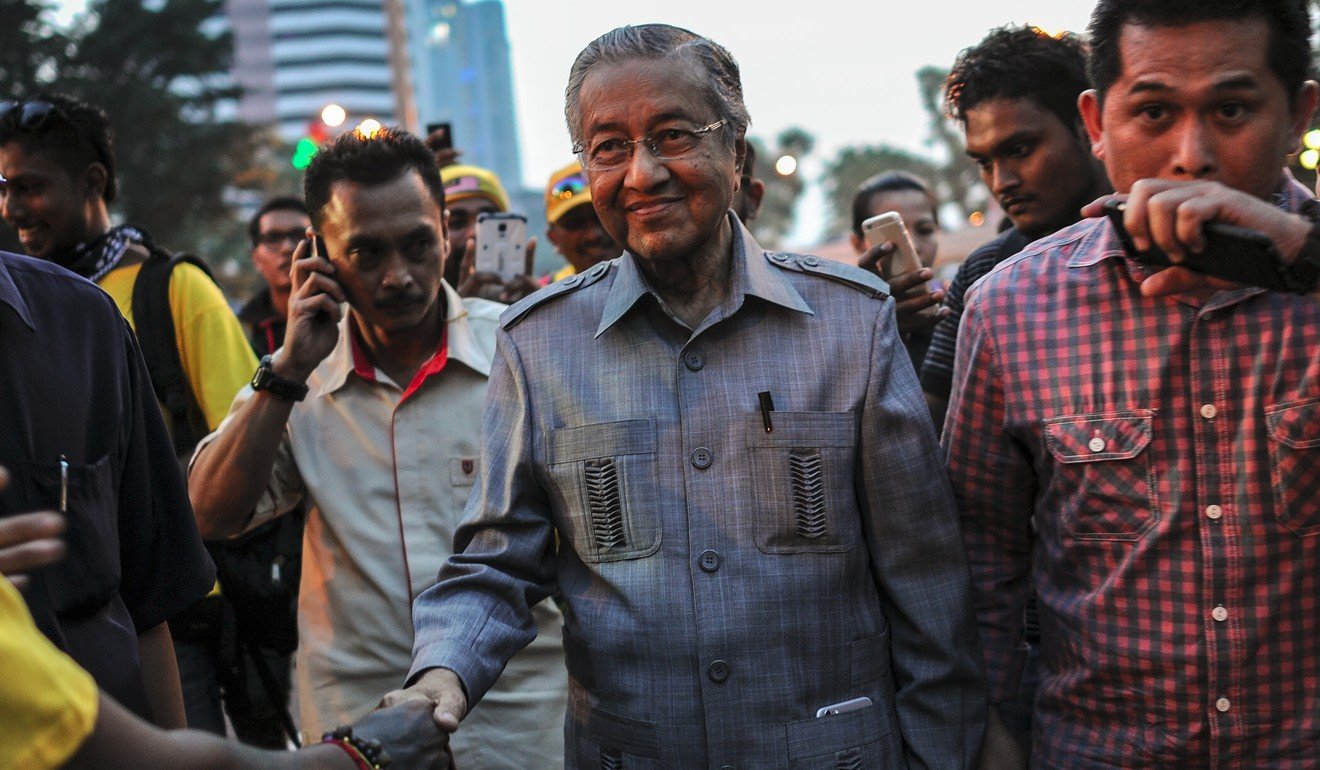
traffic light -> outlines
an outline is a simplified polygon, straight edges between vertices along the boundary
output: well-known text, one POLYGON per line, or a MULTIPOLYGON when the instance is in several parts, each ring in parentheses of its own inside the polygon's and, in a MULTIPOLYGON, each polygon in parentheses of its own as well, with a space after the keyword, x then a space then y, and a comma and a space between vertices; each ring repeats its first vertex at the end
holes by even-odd
POLYGON ((329 104, 319 114, 308 121, 305 135, 297 142, 294 153, 290 160, 291 164, 298 170, 303 170, 309 165, 319 146, 331 138, 333 128, 343 123, 346 117, 346 111, 338 105, 329 104))

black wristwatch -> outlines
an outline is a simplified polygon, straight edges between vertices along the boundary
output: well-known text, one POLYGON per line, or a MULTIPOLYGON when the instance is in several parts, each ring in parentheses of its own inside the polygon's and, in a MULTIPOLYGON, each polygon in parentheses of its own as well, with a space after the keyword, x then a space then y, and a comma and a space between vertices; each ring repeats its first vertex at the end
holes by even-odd
POLYGON ((1315 291, 1320 284, 1320 223, 1316 223, 1310 230, 1301 250, 1294 261, 1280 270, 1284 282, 1290 291, 1300 294, 1307 294, 1315 291))
POLYGON ((258 368, 254 374, 250 384, 254 391, 266 391, 277 397, 297 402, 301 402, 310 390, 307 385, 280 376, 274 372, 272 364, 272 356, 268 354, 262 357, 258 368))

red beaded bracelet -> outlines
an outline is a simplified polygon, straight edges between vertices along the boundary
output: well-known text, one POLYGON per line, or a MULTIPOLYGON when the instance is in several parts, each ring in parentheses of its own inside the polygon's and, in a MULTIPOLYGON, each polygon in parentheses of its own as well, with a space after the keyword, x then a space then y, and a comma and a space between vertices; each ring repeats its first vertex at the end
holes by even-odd
POLYGON ((370 763, 362 753, 352 744, 342 739, 333 737, 323 739, 321 743, 336 745, 346 752, 352 759, 358 770, 379 770, 379 766, 370 763))

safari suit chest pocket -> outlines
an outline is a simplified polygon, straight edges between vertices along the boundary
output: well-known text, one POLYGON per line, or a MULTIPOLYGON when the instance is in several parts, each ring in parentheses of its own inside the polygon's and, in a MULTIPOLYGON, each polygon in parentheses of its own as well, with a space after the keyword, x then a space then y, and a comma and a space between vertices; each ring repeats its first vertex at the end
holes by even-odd
POLYGON ((642 558, 654 554, 660 547, 661 533, 656 504, 657 473, 656 462, 657 432, 653 419, 639 419, 555 429, 548 435, 547 462, 554 492, 560 499, 563 533, 583 561, 593 563, 642 558))
POLYGON ((765 553, 778 554, 846 552, 854 547, 859 536, 854 481, 856 426, 852 412, 770 412, 771 430, 767 431, 761 414, 747 417, 746 442, 751 454, 751 482, 754 492, 757 547, 765 553))
POLYGON ((118 589, 121 577, 116 495, 109 455, 93 463, 29 463, 27 467, 27 499, 32 509, 64 511, 66 524, 64 539, 68 552, 55 568, 45 570, 44 575, 54 610, 61 617, 77 618, 97 612, 109 601, 118 589))
POLYGON ((1280 523, 1298 536, 1314 536, 1320 533, 1320 397, 1266 408, 1272 480, 1275 498, 1275 516, 1280 523))
POLYGON ((1136 540, 1148 532, 1160 520, 1156 479, 1151 454, 1153 412, 1149 409, 1056 417, 1045 420, 1046 445, 1057 464, 1049 494, 1055 498, 1051 506, 1062 513, 1060 525, 1064 534, 1083 540, 1136 540))

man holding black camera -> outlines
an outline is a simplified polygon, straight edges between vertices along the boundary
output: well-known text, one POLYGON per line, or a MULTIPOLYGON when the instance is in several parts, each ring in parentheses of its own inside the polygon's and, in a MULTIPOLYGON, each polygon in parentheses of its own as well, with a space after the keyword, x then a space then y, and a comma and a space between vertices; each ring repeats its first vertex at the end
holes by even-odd
MULTIPOLYGON (((1154 271, 1126 253, 1109 219, 1089 219, 1047 238, 996 268, 968 293, 945 443, 973 575, 993 704, 1017 692, 1023 603, 1034 585, 1040 600, 1042 679, 1036 703, 1032 766, 1086 768, 1314 766, 1320 732, 1320 618, 1315 609, 1320 589, 1320 305, 1312 297, 1210 278, 1182 266, 1154 271)), ((1091 18, 1089 70, 1094 88, 1078 102, 1094 151, 1126 203, 1125 223, 1139 249, 1157 246, 1178 261, 1200 261, 1208 222, 1257 229, 1277 247, 1276 277, 1295 292, 1313 291, 1320 261, 1313 199, 1281 169, 1316 107, 1317 85, 1309 80, 1310 26, 1305 3, 1293 0, 1263 2, 1100 0, 1091 18)), ((1083 212, 1098 216, 1102 199, 1083 212)))

